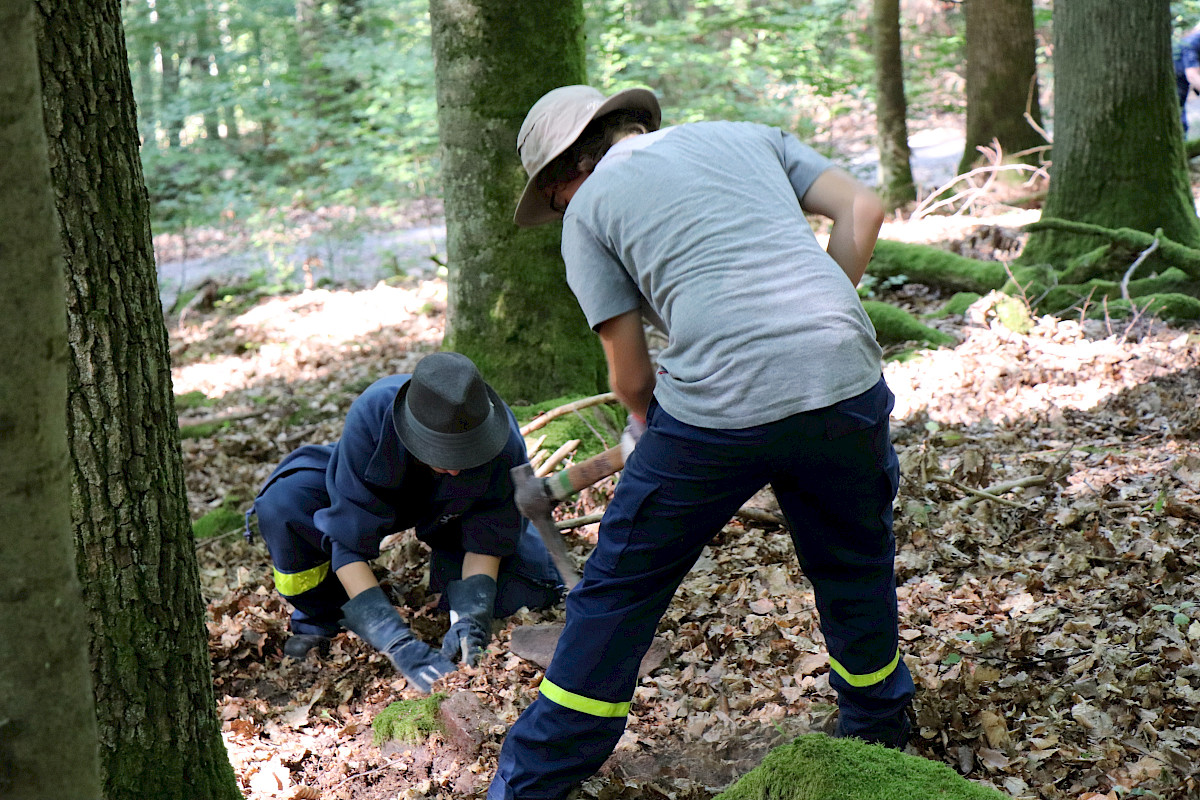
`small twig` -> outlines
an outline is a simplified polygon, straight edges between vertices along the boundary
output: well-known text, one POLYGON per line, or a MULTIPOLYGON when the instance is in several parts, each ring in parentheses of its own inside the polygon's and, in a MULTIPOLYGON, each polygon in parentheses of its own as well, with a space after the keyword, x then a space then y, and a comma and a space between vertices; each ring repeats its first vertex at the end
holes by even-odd
POLYGON ((556 466, 577 449, 581 442, 579 439, 572 439, 563 444, 546 459, 535 471, 535 477, 544 477, 550 474, 556 466))
POLYGON ((600 522, 603 516, 603 512, 596 512, 585 516, 556 522, 555 527, 559 530, 568 530, 599 522, 600 522))
POLYGON ((197 419, 181 418, 178 420, 180 427, 194 427, 210 425, 216 425, 258 417, 268 413, 268 409, 257 410, 241 412, 235 412, 197 419))
POLYGON ((615 393, 607 392, 567 404, 543 413, 524 425, 521 429, 522 435, 527 435, 531 432, 540 428, 555 419, 583 408, 602 404, 618 402, 615 393))
POLYGON ((198 541, 195 546, 196 552, 216 541, 225 539, 243 532, 242 528, 236 528, 232 530, 218 535, 204 538, 198 541))
MULTIPOLYGON (((786 522, 781 516, 767 510, 749 506, 744 506, 736 512, 735 516, 748 521, 772 524, 782 527, 786 527, 786 522)), ((560 521, 555 523, 556 528, 560 530, 568 530, 599 522, 602 520, 603 512, 597 512, 582 517, 560 521)))
POLYGON ((1136 260, 1131 265, 1124 274, 1120 284, 1122 298, 1129 302, 1133 303, 1128 290, 1128 285, 1133 274, 1136 270, 1154 251, 1158 249, 1160 242, 1157 236, 1150 246, 1140 254, 1136 260))
POLYGON ((334 785, 324 791, 331 792, 335 791, 350 780, 367 776, 380 772, 400 762, 402 758, 397 758, 375 768, 361 772, 352 774, 346 777, 334 785))

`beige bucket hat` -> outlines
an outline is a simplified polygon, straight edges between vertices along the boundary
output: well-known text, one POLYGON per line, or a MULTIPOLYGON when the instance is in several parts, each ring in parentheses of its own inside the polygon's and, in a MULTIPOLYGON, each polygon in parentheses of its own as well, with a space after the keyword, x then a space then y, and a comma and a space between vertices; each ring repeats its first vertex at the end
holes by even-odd
POLYGON ((519 227, 530 227, 560 219, 562 215, 551 208, 550 203, 535 186, 538 173, 574 143, 591 121, 615 110, 646 110, 651 116, 651 130, 657 130, 661 123, 661 110, 655 94, 650 89, 634 88, 620 91, 607 98, 597 89, 584 85, 570 85, 557 88, 545 94, 532 106, 520 128, 517 140, 517 149, 529 178, 516 209, 514 220, 519 227))

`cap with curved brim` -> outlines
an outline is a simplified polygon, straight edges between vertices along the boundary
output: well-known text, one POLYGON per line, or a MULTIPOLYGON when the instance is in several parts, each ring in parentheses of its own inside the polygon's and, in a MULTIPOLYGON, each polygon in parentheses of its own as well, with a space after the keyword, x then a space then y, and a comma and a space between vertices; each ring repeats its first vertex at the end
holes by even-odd
POLYGON ((474 468, 490 461, 500 454, 509 438, 510 428, 502 399, 490 386, 484 384, 491 407, 481 424, 464 432, 444 432, 432 429, 415 418, 406 400, 410 388, 414 384, 411 380, 400 388, 393 406, 393 421, 398 435, 407 450, 420 461, 432 467, 445 470, 464 470, 474 468))
POLYGON ((537 176, 548 164, 571 146, 593 120, 615 110, 645 110, 651 115, 650 131, 657 130, 661 123, 661 110, 656 96, 649 89, 637 88, 623 90, 606 99, 600 91, 584 84, 555 88, 536 102, 527 115, 518 134, 517 149, 529 178, 514 213, 514 222, 520 227, 530 227, 561 219, 562 214, 551 207, 550 201, 536 186, 537 176))

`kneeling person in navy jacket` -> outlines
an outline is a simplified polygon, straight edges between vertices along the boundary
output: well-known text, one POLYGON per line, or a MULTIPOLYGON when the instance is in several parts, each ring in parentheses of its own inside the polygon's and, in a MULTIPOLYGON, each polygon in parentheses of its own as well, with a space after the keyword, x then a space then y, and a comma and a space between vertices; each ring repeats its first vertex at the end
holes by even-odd
POLYGON ((554 604, 562 595, 562 582, 540 538, 515 507, 510 469, 528 460, 525 444, 513 414, 466 356, 445 351, 422 358, 412 374, 386 377, 369 386, 350 408, 340 440, 331 445, 305 445, 294 451, 275 469, 256 498, 253 509, 273 563, 276 588, 294 607, 284 654, 296 658, 328 648, 331 637, 346 627, 375 647, 423 694, 460 661, 473 665, 490 640, 492 619, 510 615, 521 607, 540 608, 554 604), (430 548, 430 591, 442 593, 441 607, 450 611, 451 626, 439 651, 417 638, 385 595, 369 565, 385 536, 411 527, 430 548))

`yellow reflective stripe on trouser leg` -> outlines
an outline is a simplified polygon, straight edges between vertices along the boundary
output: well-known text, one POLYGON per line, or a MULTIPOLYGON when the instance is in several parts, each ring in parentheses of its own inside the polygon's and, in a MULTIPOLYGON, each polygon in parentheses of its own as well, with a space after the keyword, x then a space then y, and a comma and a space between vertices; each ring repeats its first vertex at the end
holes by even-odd
POLYGON ((548 699, 564 707, 592 716, 608 718, 624 717, 629 714, 630 702, 616 703, 595 700, 565 690, 544 678, 539 687, 540 693, 548 699))
POLYGON ((274 568, 274 577, 276 588, 282 596, 294 596, 299 595, 316 587, 329 575, 331 565, 329 561, 304 571, 293 573, 284 573, 274 568))
POLYGON ((858 688, 868 687, 881 682, 893 673, 899 664, 899 653, 898 649, 890 663, 880 669, 870 673, 858 675, 851 673, 830 655, 830 664, 832 669, 848 683, 852 686, 858 688))

